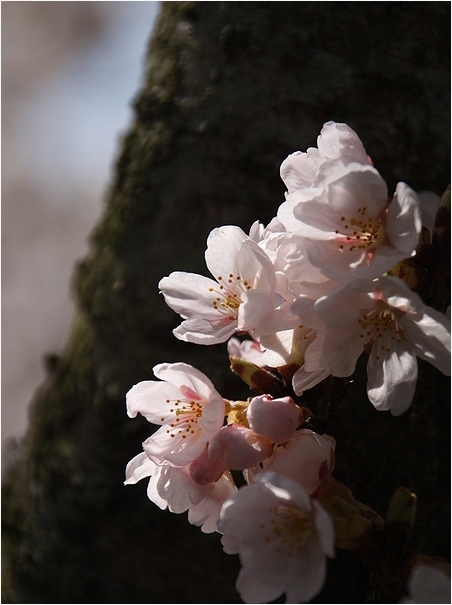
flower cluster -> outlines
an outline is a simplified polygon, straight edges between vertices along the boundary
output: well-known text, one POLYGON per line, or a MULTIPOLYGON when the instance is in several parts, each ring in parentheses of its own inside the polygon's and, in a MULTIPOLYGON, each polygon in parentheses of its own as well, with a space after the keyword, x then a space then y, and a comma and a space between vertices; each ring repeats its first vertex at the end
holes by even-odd
POLYGON ((126 469, 126 485, 149 476, 148 497, 161 508, 176 513, 188 511, 188 520, 208 533, 218 530, 222 533, 226 552, 241 553, 243 568, 237 585, 246 603, 271 600, 286 592, 290 602, 308 601, 321 589, 325 574, 325 557, 334 555, 334 535, 332 522, 322 506, 310 496, 322 482, 321 475, 333 471, 335 439, 300 428, 302 418, 298 407, 290 397, 276 398, 267 395, 255 397, 246 402, 228 401, 221 397, 206 376, 188 364, 157 364, 153 372, 160 381, 146 381, 138 383, 127 393, 127 408, 130 418, 140 414, 161 427, 143 443, 143 451, 130 461, 126 469), (249 484, 248 489, 237 490, 231 471, 242 471, 249 484))
MULTIPOLYGON (((383 531, 384 521, 368 507, 355 501, 349 489, 333 478, 335 439, 312 431, 298 397, 331 375, 344 378, 353 374, 359 356, 367 354, 367 393, 374 407, 399 416, 411 406, 417 379, 417 357, 423 358, 445 374, 450 374, 450 319, 424 302, 392 269, 415 254, 423 223, 419 198, 405 183, 399 183, 392 198, 355 132, 346 125, 327 122, 318 138, 318 147, 291 154, 281 165, 281 176, 288 190, 275 218, 265 227, 256 221, 247 234, 237 226, 216 227, 208 237, 205 259, 212 278, 176 271, 158 283, 167 304, 183 319, 173 333, 179 340, 205 345, 227 343, 232 368, 259 394, 243 402, 224 399, 205 375, 186 363, 163 363, 154 367, 155 380, 137 383, 127 394, 127 411, 131 418, 139 413, 160 428, 143 443, 143 451, 127 464, 126 485, 149 477, 148 498, 161 508, 176 513, 188 512, 188 520, 207 533, 220 531, 225 552, 239 555, 242 566, 236 587, 246 603, 267 603, 286 593, 286 603, 310 602, 324 584, 327 557, 333 557, 336 547, 364 552, 379 542, 374 533, 383 531), (288 387, 282 397, 274 384, 288 387)), ((412 502, 412 494, 397 497, 412 502)))
MULTIPOLYGON (((374 167, 356 133, 345 124, 329 122, 324 125, 318 140, 318 147, 294 153, 281 164, 281 176, 287 188, 286 198, 268 227, 255 222, 247 236, 239 227, 227 226, 214 229, 208 238, 205 260, 213 279, 190 273, 176 272, 160 280, 159 287, 168 305, 184 319, 174 331, 176 338, 205 345, 224 342, 235 334, 246 334, 253 340, 254 361, 258 350, 261 354, 261 365, 277 368, 289 365, 298 367, 292 378, 295 394, 300 395, 329 375, 344 377, 352 375, 361 353, 368 353, 368 397, 376 408, 400 416, 411 404, 417 377, 417 357, 427 360, 445 374, 450 374, 450 322, 445 315, 428 306, 400 278, 387 275, 396 264, 415 255, 422 224, 420 203, 417 194, 404 183, 398 183, 392 199, 388 198, 386 183, 374 167)), ((235 343, 236 355, 249 359, 250 345, 245 340, 242 354, 235 343)))

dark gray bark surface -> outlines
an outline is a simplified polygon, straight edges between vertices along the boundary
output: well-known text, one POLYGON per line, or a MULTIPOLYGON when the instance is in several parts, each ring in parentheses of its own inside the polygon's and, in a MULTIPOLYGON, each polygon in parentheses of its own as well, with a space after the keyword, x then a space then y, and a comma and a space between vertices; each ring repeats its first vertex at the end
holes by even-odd
MULTIPOLYGON (((146 480, 135 486, 123 487, 125 464, 136 454, 153 428, 141 418, 127 419, 124 394, 138 381, 153 378, 152 367, 159 362, 185 361, 205 372, 226 398, 245 397, 250 393, 229 370, 225 344, 207 348, 179 342, 170 331, 180 322, 158 293, 158 280, 176 269, 206 274, 203 258, 207 234, 215 227, 232 223, 247 230, 255 220, 270 221, 284 197, 284 186, 279 176, 279 166, 288 153, 314 145, 322 124, 329 119, 347 123, 356 130, 392 193, 396 182, 403 180, 416 190, 428 189, 440 194, 449 183, 450 151, 450 4, 444 2, 165 2, 149 50, 143 87, 135 102, 135 122, 124 140, 102 219, 92 235, 91 251, 75 271, 74 286, 77 308, 71 335, 63 353, 47 358, 48 376, 32 403, 28 433, 10 454, 3 489, 3 603, 241 603, 233 585, 240 566, 237 558, 223 554, 218 534, 205 536, 182 516, 161 511, 146 498, 146 480)), ((384 515, 389 495, 401 480, 413 477, 395 457, 420 432, 419 421, 407 414, 398 419, 374 411, 367 399, 357 404, 359 381, 352 404, 344 403, 344 416, 354 440, 382 459, 386 475, 370 476, 363 490, 384 515)), ((366 603, 369 583, 362 563, 346 552, 331 562, 330 580, 315 602, 366 603)), ((447 556, 449 528, 441 525, 448 516, 448 463, 435 454, 443 482, 430 521, 424 519, 431 554, 447 556)), ((448 412, 434 404, 433 440, 441 452, 448 452, 448 412)), ((441 393, 435 397, 447 401, 448 382, 441 379, 441 393)), ((431 441, 422 444, 431 453, 431 441)))

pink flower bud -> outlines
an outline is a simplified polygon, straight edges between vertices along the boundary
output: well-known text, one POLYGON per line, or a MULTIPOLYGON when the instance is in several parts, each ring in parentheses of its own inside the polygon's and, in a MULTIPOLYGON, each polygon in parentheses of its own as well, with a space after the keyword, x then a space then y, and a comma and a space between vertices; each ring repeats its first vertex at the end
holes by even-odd
POLYGON ((189 465, 189 474, 192 480, 199 485, 204 486, 210 483, 216 482, 221 476, 225 470, 225 466, 223 462, 216 458, 211 458, 208 453, 208 447, 207 445, 202 454, 189 465))
POLYGON ((251 429, 260 435, 275 443, 280 444, 287 442, 294 436, 295 432, 301 421, 301 416, 299 411, 292 398, 288 397, 274 399, 269 395, 261 395, 263 396, 254 397, 247 408, 247 418, 251 429))
POLYGON ((222 460, 227 469, 232 470, 242 470, 253 467, 261 462, 270 456, 272 452, 272 446, 269 440, 257 434, 251 430, 240 425, 233 424, 221 428, 219 432, 213 437, 209 444, 208 449, 209 457, 222 460))

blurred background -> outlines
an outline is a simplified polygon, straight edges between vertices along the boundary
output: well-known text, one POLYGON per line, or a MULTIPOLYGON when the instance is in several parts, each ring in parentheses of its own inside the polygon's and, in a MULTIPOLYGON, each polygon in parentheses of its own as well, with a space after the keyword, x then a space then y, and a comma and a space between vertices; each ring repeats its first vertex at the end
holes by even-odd
POLYGON ((109 182, 121 136, 127 131, 132 117, 131 103, 140 86, 147 43, 160 7, 160 2, 6 2, 1 3, 2 31, 2 445, 22 435, 27 425, 27 408, 33 393, 44 377, 44 356, 61 350, 68 333, 73 307, 70 284, 75 262, 86 254, 88 236, 102 210, 102 200, 109 182))

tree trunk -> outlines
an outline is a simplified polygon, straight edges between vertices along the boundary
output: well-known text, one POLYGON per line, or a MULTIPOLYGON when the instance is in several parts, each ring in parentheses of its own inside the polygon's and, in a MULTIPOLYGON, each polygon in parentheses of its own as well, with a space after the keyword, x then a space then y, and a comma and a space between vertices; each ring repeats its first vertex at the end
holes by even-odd
MULTIPOLYGON (((153 378, 152 367, 159 362, 187 361, 208 375, 225 398, 244 398, 250 393, 230 370, 225 345, 202 347, 179 342, 170 332, 180 321, 159 296, 157 281, 174 270, 206 273, 203 258, 207 234, 216 226, 234 224, 247 231, 254 221, 269 222, 284 198, 284 185, 279 176, 279 165, 288 154, 314 145, 322 124, 329 119, 347 123, 356 130, 392 193, 396 182, 403 180, 416 190, 429 189, 441 194, 449 182, 449 2, 164 2, 149 49, 143 86, 135 102, 135 122, 124 140, 102 218, 92 236, 90 254, 76 269, 73 285, 77 306, 70 338, 62 354, 47 357, 48 376, 32 403, 28 432, 16 449, 8 453, 8 467, 3 486, 3 603, 241 603, 233 585, 239 569, 238 558, 223 554, 218 534, 204 535, 183 516, 161 511, 146 498, 146 481, 124 488, 124 468, 153 429, 143 418, 128 419, 125 409, 125 393, 138 381, 153 378)), ((384 477, 370 478, 379 512, 384 514, 392 488, 411 476, 396 465, 397 448, 409 446, 410 413, 398 419, 376 412, 366 400, 343 405, 343 420, 357 443, 387 460, 384 477)), ((331 562, 327 584, 315 602, 360 603, 367 601, 368 575, 360 561, 344 552, 331 562)), ((448 555, 448 490, 441 484, 438 503, 423 520, 422 532, 436 531, 429 545, 432 554, 448 555)), ((448 445, 447 412, 435 412, 435 460, 448 445)), ((450 476, 448 464, 436 464, 445 481, 450 476)))

